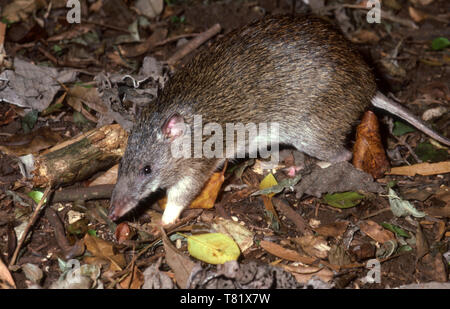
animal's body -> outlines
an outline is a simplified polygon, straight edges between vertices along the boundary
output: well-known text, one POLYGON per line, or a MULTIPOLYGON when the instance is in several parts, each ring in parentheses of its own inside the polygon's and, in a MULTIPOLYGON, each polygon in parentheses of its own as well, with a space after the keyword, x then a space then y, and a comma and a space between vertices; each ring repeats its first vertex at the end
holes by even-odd
MULTIPOLYGON (((248 25, 227 35, 221 40, 197 54, 188 65, 176 72, 155 101, 149 104, 140 115, 129 138, 127 148, 120 165, 118 181, 114 190, 111 203, 110 218, 117 219, 135 207, 140 200, 159 189, 166 189, 168 196, 167 206, 162 219, 164 224, 173 223, 196 196, 214 171, 224 162, 224 158, 175 158, 171 153, 171 145, 187 133, 182 129, 184 124, 193 131, 194 115, 201 115, 203 124, 218 123, 225 129, 225 123, 279 123, 279 144, 288 144, 307 154, 322 160, 337 162, 351 159, 351 154, 345 147, 345 141, 362 114, 372 104, 403 118, 434 138, 449 146, 449 141, 429 129, 408 111, 388 99, 378 91, 372 71, 353 47, 334 27, 318 18, 303 16, 299 17, 270 17, 248 25)), ((258 136, 258 140, 271 139, 267 136, 258 136)))

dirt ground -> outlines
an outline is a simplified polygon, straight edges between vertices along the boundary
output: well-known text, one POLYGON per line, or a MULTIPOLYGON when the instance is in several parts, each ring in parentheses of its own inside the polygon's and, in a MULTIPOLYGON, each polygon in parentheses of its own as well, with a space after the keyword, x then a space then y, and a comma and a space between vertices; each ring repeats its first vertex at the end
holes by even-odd
MULTIPOLYGON (((433 109, 439 114, 427 121, 433 129, 445 136, 450 136, 450 51, 448 47, 433 50, 432 43, 438 38, 450 38, 450 2, 446 0, 423 1, 401 0, 383 1, 382 8, 393 18, 382 18, 381 24, 368 24, 365 20, 367 10, 355 7, 353 1, 317 1, 317 8, 313 8, 302 1, 274 0, 236 1, 165 0, 163 11, 138 26, 141 43, 159 31, 167 31, 161 40, 182 35, 187 37, 149 48, 142 54, 132 57, 122 56, 118 51, 122 45, 135 52, 139 43, 117 43, 119 35, 127 35, 130 24, 137 19, 136 1, 112 0, 108 1, 82 1, 82 22, 78 25, 65 22, 66 8, 55 1, 52 8, 36 6, 34 14, 8 25, 4 42, 7 59, 22 58, 31 63, 60 68, 67 67, 79 70, 78 78, 60 89, 52 102, 63 104, 54 112, 38 115, 30 130, 26 129, 28 110, 6 102, 0 102, 0 224, 0 259, 9 266, 19 242, 18 227, 29 222, 37 203, 27 194, 36 188, 32 180, 23 178, 17 158, 29 152, 37 156, 50 147, 97 127, 101 113, 85 106, 82 112, 61 95, 78 83, 96 87, 92 77, 101 72, 124 74, 137 73, 146 55, 165 62, 179 48, 180 40, 192 39, 187 34, 202 33, 218 22, 222 28, 221 32, 203 45, 219 40, 232 30, 268 15, 316 13, 337 26, 355 45, 376 72, 380 89, 406 106, 417 116, 433 109), (38 128, 46 128, 59 136, 41 132, 38 128), (85 111, 96 116, 90 120, 85 111)), ((257 190, 268 171, 261 173, 253 163, 238 177, 233 169, 247 161, 241 161, 229 165, 214 208, 200 211, 191 209, 184 212, 182 219, 191 216, 181 227, 168 232, 169 236, 175 231, 195 234, 214 231, 213 225, 218 216, 238 223, 252 233, 252 245, 241 254, 238 260, 241 266, 256 261, 257 265, 288 266, 282 269, 294 276, 298 284, 305 285, 314 274, 331 287, 342 288, 384 288, 419 283, 448 282, 450 260, 449 241, 450 173, 446 172, 425 176, 384 175, 375 181, 384 189, 382 193, 365 193, 361 202, 350 208, 333 207, 321 198, 306 193, 298 200, 294 191, 287 189, 271 198, 249 195, 257 190), (396 217, 391 210, 386 187, 393 182, 399 196, 427 215, 423 217, 406 216, 396 217), (367 261, 376 258, 380 261, 381 281, 377 283, 360 281, 368 275, 367 261), (386 229, 386 223, 405 232, 408 236, 386 229), (296 215, 295 219, 278 203, 286 203, 296 215), (390 250, 388 246, 395 246, 389 254, 379 255, 380 250, 390 250), (386 234, 391 236, 390 241, 380 241, 386 234), (269 241, 282 247, 266 247, 269 241), (272 213, 267 206, 274 204, 275 209, 272 213), (302 258, 289 256, 294 251, 302 258)), ((115 224, 107 218, 110 197, 98 199, 52 202, 39 214, 9 271, 17 288, 25 288, 36 285, 47 289, 60 279, 64 271, 59 261, 74 259, 88 265, 99 265, 99 275, 89 283, 97 287, 100 281, 105 288, 140 288, 148 278, 141 274, 161 259, 158 271, 178 282, 180 274, 167 260, 167 249, 158 241, 161 237, 156 221, 161 215, 161 207, 148 201, 115 224), (31 273, 42 272, 41 277, 33 282, 31 273), (41 271, 26 269, 22 266, 31 264, 41 271), (51 217, 56 214, 61 225, 56 225, 51 217), (81 216, 81 220, 72 220, 73 214, 81 216), (89 240, 93 235, 105 241, 89 240), (101 248, 96 253, 88 248, 101 248), (109 265, 120 264, 116 269, 109 265)), ((449 149, 429 142, 427 136, 416 130, 392 136, 392 127, 399 119, 377 110, 383 144, 391 167, 418 164, 417 156, 424 162, 449 164, 449 149)), ((59 191, 74 189, 82 190, 98 176, 104 173, 104 168, 87 179, 59 187, 59 191)), ((175 70, 190 61, 200 47, 166 70, 175 70)), ((278 183, 289 177, 280 168, 275 174, 278 183)), ((186 242, 180 241, 179 253, 189 256, 186 242)), ((0 7, 4 8, 15 1, 0 0, 0 7)), ((5 287, 5 277, 0 276, 0 286, 5 287)), ((350 147, 356 138, 351 135, 350 147)), ((295 155, 288 152, 289 159, 295 155)))

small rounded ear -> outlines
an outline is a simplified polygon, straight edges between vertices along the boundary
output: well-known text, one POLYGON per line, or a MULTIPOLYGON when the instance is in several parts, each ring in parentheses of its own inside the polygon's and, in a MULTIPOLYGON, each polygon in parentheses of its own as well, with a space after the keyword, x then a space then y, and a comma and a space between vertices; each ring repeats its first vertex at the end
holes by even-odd
POLYGON ((173 139, 178 137, 184 134, 185 129, 185 125, 183 117, 177 113, 168 118, 165 122, 162 127, 162 132, 165 138, 168 138, 173 139))

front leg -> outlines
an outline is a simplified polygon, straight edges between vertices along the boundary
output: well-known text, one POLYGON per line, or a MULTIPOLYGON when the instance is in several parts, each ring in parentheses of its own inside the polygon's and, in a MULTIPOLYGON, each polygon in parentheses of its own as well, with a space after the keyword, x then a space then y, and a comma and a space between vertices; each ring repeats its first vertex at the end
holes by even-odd
POLYGON ((200 192, 202 188, 203 184, 199 184, 194 178, 188 177, 184 177, 177 183, 171 187, 167 191, 167 203, 162 218, 162 224, 166 225, 175 223, 184 209, 189 206, 194 199, 200 192))

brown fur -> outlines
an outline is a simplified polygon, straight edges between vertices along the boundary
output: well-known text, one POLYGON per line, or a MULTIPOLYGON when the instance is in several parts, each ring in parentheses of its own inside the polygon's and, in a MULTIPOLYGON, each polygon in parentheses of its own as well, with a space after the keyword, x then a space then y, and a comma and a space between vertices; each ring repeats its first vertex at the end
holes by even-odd
POLYGON ((169 152, 170 140, 161 136, 161 127, 175 113, 181 115, 187 125, 192 125, 193 115, 202 115, 204 124, 209 122, 224 123, 245 123, 278 122, 280 126, 280 138, 282 143, 292 145, 301 151, 323 160, 340 161, 347 157, 344 145, 347 136, 376 93, 375 79, 370 69, 344 37, 330 25, 318 18, 304 17, 271 17, 253 23, 233 32, 195 56, 193 60, 173 76, 155 102, 150 103, 138 120, 129 139, 127 150, 122 160, 118 180, 112 199, 111 217, 115 219, 136 206, 139 201, 151 192, 156 183, 158 188, 169 189, 177 184, 182 177, 187 178, 190 185, 177 195, 178 203, 184 207, 198 194, 204 184, 223 159, 174 159, 169 152), (151 175, 145 175, 142 171, 145 165, 151 166, 151 175))

